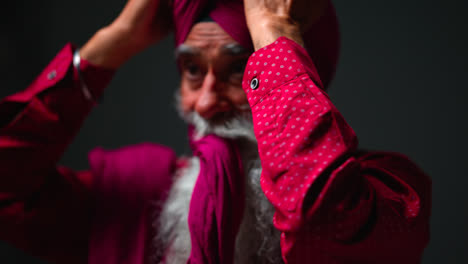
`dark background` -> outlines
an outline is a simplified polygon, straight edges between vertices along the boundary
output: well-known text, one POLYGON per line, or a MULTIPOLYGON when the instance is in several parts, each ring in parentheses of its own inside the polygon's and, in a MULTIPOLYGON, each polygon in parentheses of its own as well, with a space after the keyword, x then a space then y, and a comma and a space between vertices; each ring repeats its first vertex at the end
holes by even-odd
MULTIPOLYGON (((467 103, 468 44, 467 29, 467 1, 394 0, 390 1, 351 0, 334 0, 342 29, 342 53, 337 75, 329 93, 333 101, 359 136, 360 146, 364 148, 397 151, 406 154, 424 169, 433 179, 433 207, 431 223, 431 242, 426 250, 423 263, 468 263, 468 236, 467 157, 464 150, 468 149, 467 103)), ((174 92, 179 80, 173 58, 173 39, 169 38, 134 58, 121 68, 106 92, 104 102, 94 110, 63 158, 62 163, 76 169, 87 169, 87 152, 98 145, 108 148, 113 148, 145 141, 159 142, 171 146, 179 153, 187 152, 186 129, 174 110, 174 92)), ((46 1, 3 1, 0 8, 1 33, 0 38, 0 98, 25 88, 41 70, 69 40, 81 46, 100 27, 110 23, 124 5, 125 0, 102 1, 83 0, 79 1, 50 0, 46 1)), ((0 263, 43 263, 0 241, 0 263)))

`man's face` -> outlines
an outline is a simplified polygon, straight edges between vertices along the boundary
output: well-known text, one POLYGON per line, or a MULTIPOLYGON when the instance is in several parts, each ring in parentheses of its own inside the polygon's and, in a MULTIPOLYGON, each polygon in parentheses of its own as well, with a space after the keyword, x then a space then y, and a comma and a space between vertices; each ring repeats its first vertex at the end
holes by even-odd
POLYGON ((234 116, 246 112, 250 112, 246 96, 242 88, 242 79, 246 63, 250 53, 241 46, 218 25, 214 22, 202 22, 193 26, 184 43, 178 47, 176 51, 177 61, 181 71, 180 108, 185 113, 196 113, 208 122, 213 125, 221 123, 234 116))

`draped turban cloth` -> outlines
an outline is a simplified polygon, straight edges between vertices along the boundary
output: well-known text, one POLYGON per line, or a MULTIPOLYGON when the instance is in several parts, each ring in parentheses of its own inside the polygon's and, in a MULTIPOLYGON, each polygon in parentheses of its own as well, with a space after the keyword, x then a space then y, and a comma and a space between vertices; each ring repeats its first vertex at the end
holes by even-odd
MULTIPOLYGON (((215 1, 205 0, 173 0, 173 17, 175 29, 175 41, 176 47, 184 42, 192 27, 199 20, 201 15, 208 15, 211 19, 222 27, 229 35, 246 49, 253 50, 253 45, 246 22, 244 11, 243 0, 219 0, 215 1)), ((305 48, 315 64, 324 88, 328 86, 334 75, 338 59, 340 43, 337 17, 332 3, 329 1, 328 6, 321 18, 303 34, 305 48)))

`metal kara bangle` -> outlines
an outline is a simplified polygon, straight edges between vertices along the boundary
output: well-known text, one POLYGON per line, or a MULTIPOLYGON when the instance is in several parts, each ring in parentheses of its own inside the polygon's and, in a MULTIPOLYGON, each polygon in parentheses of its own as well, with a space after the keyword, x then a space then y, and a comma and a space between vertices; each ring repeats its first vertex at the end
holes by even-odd
POLYGON ((80 56, 79 49, 76 49, 73 56, 73 64, 75 69, 76 69, 81 86, 81 89, 84 95, 87 100, 95 102, 95 98, 92 95, 85 82, 80 69, 81 58, 80 56))

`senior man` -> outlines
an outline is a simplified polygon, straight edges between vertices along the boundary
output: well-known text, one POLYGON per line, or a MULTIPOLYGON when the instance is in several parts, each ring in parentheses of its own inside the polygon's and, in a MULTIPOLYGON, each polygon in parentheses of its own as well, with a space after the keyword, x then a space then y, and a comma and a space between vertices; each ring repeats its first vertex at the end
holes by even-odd
POLYGON ((4 98, 0 104, 0 238, 34 255, 55 263, 299 263, 419 263, 429 239, 431 181, 421 170, 404 156, 397 153, 358 151, 356 136, 324 92, 333 75, 338 49, 337 24, 330 1, 282 0, 211 1, 177 0, 172 1, 130 0, 115 22, 96 33, 80 51, 68 44, 28 89, 4 98), (55 164, 102 93, 117 68, 135 54, 163 38, 173 28, 176 39, 176 51, 181 77, 178 106, 182 116, 190 125, 189 134, 193 157, 178 157, 167 147, 149 143, 112 150, 95 149, 89 155, 90 171, 77 172, 55 164))

